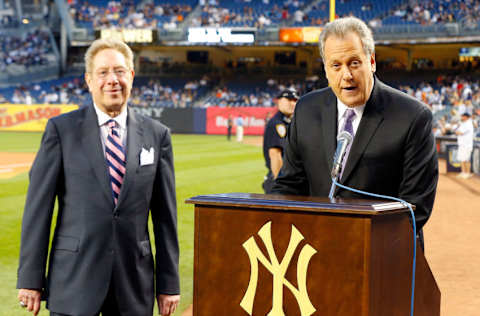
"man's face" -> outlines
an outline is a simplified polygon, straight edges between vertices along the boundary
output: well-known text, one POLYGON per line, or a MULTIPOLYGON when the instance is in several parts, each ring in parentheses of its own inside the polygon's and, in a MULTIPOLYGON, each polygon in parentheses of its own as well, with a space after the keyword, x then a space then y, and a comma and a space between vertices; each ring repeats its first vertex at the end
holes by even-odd
POLYGON ((100 51, 94 56, 93 61, 92 73, 86 73, 85 76, 86 81, 95 103, 102 111, 108 114, 120 112, 126 105, 131 92, 134 75, 134 71, 128 68, 124 55, 115 49, 105 49, 100 51))
POLYGON ((367 56, 363 49, 361 41, 358 35, 352 32, 348 34, 343 38, 332 36, 328 37, 325 43, 324 49, 325 61, 325 69, 328 82, 336 96, 347 106, 353 107, 365 104, 368 100, 370 96, 373 83, 373 74, 376 69, 375 58, 374 54, 367 56))
POLYGON ((289 99, 284 97, 282 97, 278 99, 278 105, 279 111, 285 115, 285 116, 290 117, 293 115, 295 107, 297 100, 293 99, 289 99))

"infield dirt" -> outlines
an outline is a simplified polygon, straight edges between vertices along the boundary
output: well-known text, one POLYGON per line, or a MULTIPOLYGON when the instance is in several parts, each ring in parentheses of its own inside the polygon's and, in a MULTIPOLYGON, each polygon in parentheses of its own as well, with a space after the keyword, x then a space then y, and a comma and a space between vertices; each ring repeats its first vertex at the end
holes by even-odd
POLYGON ((29 170, 32 164, 33 160, 35 156, 35 153, 26 153, 4 152, 0 152, 0 179, 8 179, 13 177, 21 173, 25 172, 29 170))

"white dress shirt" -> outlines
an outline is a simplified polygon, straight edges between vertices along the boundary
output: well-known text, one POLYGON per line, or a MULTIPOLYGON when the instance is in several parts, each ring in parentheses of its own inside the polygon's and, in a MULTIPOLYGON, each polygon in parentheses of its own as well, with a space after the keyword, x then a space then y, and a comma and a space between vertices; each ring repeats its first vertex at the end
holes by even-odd
POLYGON ((357 130, 361 120, 365 108, 365 104, 360 106, 356 106, 352 108, 347 106, 343 104, 341 100, 337 98, 337 114, 338 112, 337 121, 337 135, 339 134, 343 127, 346 117, 345 118, 345 113, 347 109, 352 109, 354 110, 356 115, 353 120, 352 122, 354 134, 356 135, 357 130))
POLYGON ((108 136, 109 130, 108 125, 107 127, 107 122, 112 119, 117 123, 117 131, 125 151, 126 147, 127 127, 127 113, 126 106, 119 115, 113 118, 108 115, 98 108, 94 102, 94 108, 96 112, 98 120, 98 125, 100 128, 100 135, 102 146, 103 151, 105 156, 105 144, 108 136))

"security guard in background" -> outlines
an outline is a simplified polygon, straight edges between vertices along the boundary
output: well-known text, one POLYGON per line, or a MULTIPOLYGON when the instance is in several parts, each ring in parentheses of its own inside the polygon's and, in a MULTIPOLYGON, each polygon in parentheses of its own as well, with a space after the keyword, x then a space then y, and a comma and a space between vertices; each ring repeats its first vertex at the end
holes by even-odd
POLYGON ((263 152, 268 172, 263 183, 263 188, 266 194, 270 193, 274 180, 277 176, 283 164, 283 151, 286 144, 286 139, 287 131, 293 115, 296 103, 299 97, 296 91, 288 89, 282 91, 279 95, 277 99, 278 112, 269 120, 265 128, 263 143, 263 152))

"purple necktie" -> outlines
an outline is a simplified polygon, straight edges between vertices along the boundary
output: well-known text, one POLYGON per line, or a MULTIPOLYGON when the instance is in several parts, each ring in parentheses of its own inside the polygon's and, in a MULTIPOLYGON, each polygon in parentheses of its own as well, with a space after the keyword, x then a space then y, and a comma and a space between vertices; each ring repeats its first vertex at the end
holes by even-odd
POLYGON ((116 206, 118 199, 126 170, 125 165, 125 155, 123 147, 117 129, 116 122, 113 120, 109 120, 107 123, 109 130, 105 146, 106 154, 106 159, 108 164, 113 197, 116 206))
MULTIPOLYGON (((356 115, 355 111, 352 109, 347 109, 344 114, 345 119, 343 127, 340 132, 345 131, 346 131, 352 135, 352 139, 354 138, 355 134, 353 128, 353 121, 356 115)), ((341 179, 344 171, 349 154, 350 149, 353 142, 353 139, 352 142, 348 144, 345 154, 342 161, 342 168, 339 179, 341 179)))

